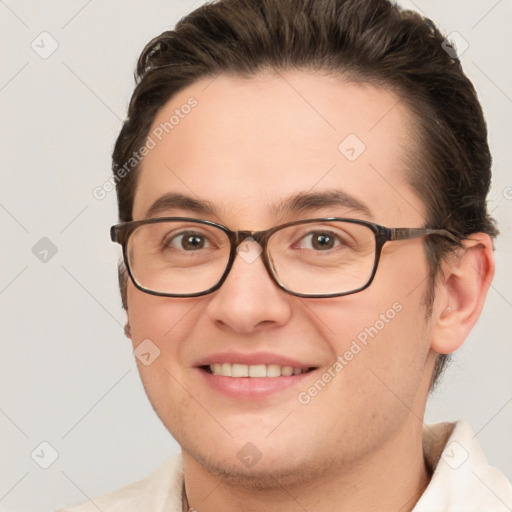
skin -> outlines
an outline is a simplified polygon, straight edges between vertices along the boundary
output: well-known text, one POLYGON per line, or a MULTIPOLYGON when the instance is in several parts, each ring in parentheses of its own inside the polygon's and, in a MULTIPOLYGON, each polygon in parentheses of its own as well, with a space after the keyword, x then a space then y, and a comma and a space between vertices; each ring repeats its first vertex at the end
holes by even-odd
MULTIPOLYGON (((457 350, 478 318, 493 271, 491 242, 486 235, 475 234, 462 250, 444 264, 431 317, 426 320, 424 299, 428 273, 422 238, 386 244, 374 282, 367 290, 349 296, 325 299, 301 299, 280 291, 267 274, 260 257, 250 264, 238 257, 223 287, 210 295, 194 298, 163 298, 142 293, 128 282, 128 320, 134 347, 149 338, 162 352, 150 366, 138 365, 150 401, 161 420, 182 447, 188 503, 200 512, 242 510, 250 511, 411 510, 431 477, 422 455, 422 421, 436 354, 457 350), (233 350, 246 354, 263 351, 290 356, 318 368, 300 384, 258 402, 227 397, 206 385, 195 364, 200 357, 233 350), (307 389, 345 352, 360 332, 373 324, 396 302, 403 308, 307 406, 298 402, 296 394, 307 389), (242 464, 236 453, 249 441, 262 455, 252 468, 242 464)), ((216 79, 200 80, 174 96, 155 118, 153 128, 165 121, 193 95, 199 103, 142 161, 134 202, 133 219, 143 219, 156 199, 171 191, 210 201, 216 207, 216 215, 202 215, 179 208, 162 212, 158 216, 191 216, 216 221, 232 229, 262 230, 292 220, 328 216, 360 218, 391 227, 423 227, 425 206, 407 182, 406 158, 415 145, 410 114, 394 94, 381 88, 351 83, 325 75, 297 71, 260 74, 250 79, 220 75, 216 79), (275 213, 271 206, 299 192, 323 192, 339 188, 369 206, 372 216, 341 206, 315 209, 293 217, 275 213), (338 144, 352 132, 365 142, 366 150, 352 163, 338 149, 338 144)))

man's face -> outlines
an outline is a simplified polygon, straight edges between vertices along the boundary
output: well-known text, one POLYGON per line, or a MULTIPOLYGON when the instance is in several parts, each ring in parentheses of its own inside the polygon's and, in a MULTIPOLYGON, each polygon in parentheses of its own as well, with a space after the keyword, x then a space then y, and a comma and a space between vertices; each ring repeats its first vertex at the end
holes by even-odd
MULTIPOLYGON (((419 431, 434 361, 425 314, 424 296, 428 285, 428 271, 421 239, 385 244, 375 279, 368 289, 352 295, 326 299, 298 298, 279 289, 267 273, 260 257, 253 261, 238 256, 222 288, 208 295, 194 298, 170 298, 148 295, 128 283, 128 313, 134 347, 149 338, 161 352, 151 365, 138 364, 145 389, 157 414, 182 447, 186 459, 226 476, 251 476, 253 482, 262 481, 270 471, 275 478, 349 467, 390 446, 400 435, 419 431), (289 377, 259 378, 212 375, 203 367, 205 363, 275 364, 313 370, 289 377)), ((363 219, 391 227, 422 227, 426 209, 407 183, 405 159, 414 148, 409 114, 398 98, 386 90, 344 82, 324 75, 292 72, 280 74, 263 74, 251 79, 223 76, 198 82, 177 94, 157 115, 149 135, 180 109, 180 120, 144 158, 138 179, 133 214, 135 220, 146 218, 152 205, 165 194, 177 193, 213 204, 216 214, 201 214, 183 207, 160 210, 157 217, 185 216, 213 220, 233 230, 264 230, 289 221, 330 216, 363 219), (340 190, 367 206, 368 212, 342 205, 316 206, 294 214, 274 207, 295 195, 324 193, 340 190), (194 109, 181 108, 191 96, 198 100, 194 109)))

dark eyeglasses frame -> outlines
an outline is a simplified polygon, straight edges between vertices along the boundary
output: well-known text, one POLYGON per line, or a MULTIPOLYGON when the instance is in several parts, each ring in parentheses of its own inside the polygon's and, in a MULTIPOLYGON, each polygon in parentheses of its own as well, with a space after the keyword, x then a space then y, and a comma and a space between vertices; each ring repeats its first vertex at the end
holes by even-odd
POLYGON ((121 244, 123 253, 123 258, 127 272, 135 287, 141 291, 153 295, 167 297, 196 297, 206 295, 219 289, 228 276, 234 262, 239 245, 250 237, 260 244, 263 250, 261 254, 264 265, 269 275, 279 288, 292 295, 305 298, 329 298, 349 295, 362 291, 370 286, 375 276, 383 247, 388 242, 393 241, 414 239, 419 237, 435 235, 449 239, 453 243, 459 245, 462 240, 451 232, 445 229, 415 228, 390 228, 374 223, 356 219, 331 217, 310 219, 295 221, 279 225, 267 230, 259 231, 251 231, 245 230, 235 231, 215 222, 201 219, 184 217, 159 217, 122 223, 111 226, 110 233, 112 241, 121 244), (267 253, 267 244, 270 237, 279 230, 296 225, 330 221, 341 221, 360 225, 369 228, 374 234, 376 242, 374 264, 371 274, 366 284, 352 291, 328 294, 308 294, 298 293, 288 289, 278 278, 267 253), (170 221, 184 221, 216 227, 226 234, 230 242, 230 253, 226 269, 217 284, 205 291, 188 294, 175 294, 158 292, 142 287, 136 280, 132 274, 129 264, 127 252, 127 243, 130 235, 137 228, 143 225, 161 223, 170 221))

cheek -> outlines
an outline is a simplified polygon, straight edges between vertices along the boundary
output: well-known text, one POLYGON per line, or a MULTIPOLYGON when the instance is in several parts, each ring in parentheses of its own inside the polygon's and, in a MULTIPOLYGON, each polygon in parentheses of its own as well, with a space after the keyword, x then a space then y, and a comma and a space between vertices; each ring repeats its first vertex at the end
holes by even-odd
POLYGON ((131 283, 128 287, 128 318, 132 335, 132 342, 135 353, 140 374, 147 393, 153 401, 162 389, 167 389, 172 381, 172 374, 179 382, 184 372, 183 353, 187 334, 192 330, 194 321, 191 312, 197 304, 198 299, 176 299, 153 296, 139 291, 131 283))
POLYGON ((316 317, 320 319, 323 326, 323 337, 328 340, 333 358, 337 358, 348 370, 345 377, 366 379, 369 370, 374 369, 377 374, 381 373, 399 381, 407 371, 417 371, 424 363, 429 350, 428 338, 425 334, 425 307, 420 293, 414 296, 405 297, 395 293, 384 301, 381 296, 374 302, 368 294, 368 300, 332 303, 327 306, 317 307, 313 304, 309 307, 316 317))
POLYGON ((200 299, 176 299, 153 296, 139 291, 130 283, 127 290, 128 308, 128 319, 131 328, 133 345, 140 375, 145 391, 157 414, 173 435, 180 435, 175 429, 179 427, 167 419, 178 417, 190 401, 189 395, 181 383, 186 382, 187 368, 182 354, 188 332, 190 333, 196 320, 192 312, 200 299))
POLYGON ((334 354, 333 363, 316 381, 310 381, 298 398, 301 408, 296 412, 304 414, 304 421, 311 417, 324 418, 322 429, 340 433, 339 442, 357 445, 362 440, 358 437, 363 427, 368 446, 394 431, 413 410, 417 416, 422 414, 419 406, 424 389, 429 380, 425 367, 429 351, 428 337, 424 319, 424 309, 419 292, 413 299, 394 294, 389 300, 372 302, 368 293, 368 300, 357 303, 338 303, 338 308, 330 307, 318 313, 326 324, 330 324, 334 332, 325 333, 334 354))
POLYGON ((332 387, 338 393, 357 393, 358 399, 374 404, 381 404, 383 409, 394 402, 400 403, 396 396, 405 403, 411 404, 415 399, 417 393, 429 379, 425 367, 430 350, 429 325, 425 318, 426 308, 424 300, 428 285, 426 264, 416 252, 414 261, 418 261, 418 267, 399 265, 394 253, 382 261, 374 281, 368 289, 356 294, 316 305, 311 303, 311 308, 324 326, 323 335, 328 339, 332 350, 343 368, 339 373, 341 379, 334 379, 337 383, 332 387))
POLYGON ((410 415, 422 417, 421 399, 429 379, 424 367, 429 351, 425 333, 424 310, 419 300, 405 302, 404 298, 394 301, 380 301, 373 304, 368 296, 368 300, 356 303, 339 303, 337 308, 333 307, 330 315, 325 308, 321 311, 315 310, 325 323, 337 327, 331 332, 324 332, 334 354, 332 365, 306 384, 297 397, 299 404, 295 410, 297 425, 307 425, 310 435, 326 442, 325 450, 330 450, 333 443, 338 447, 344 447, 348 458, 356 446, 359 451, 370 453, 382 445, 383 441, 393 435, 410 415), (324 432, 332 432, 334 437, 330 438, 324 432))
POLYGON ((136 346, 143 340, 148 338, 158 343, 169 345, 166 340, 179 339, 186 332, 190 322, 190 313, 201 299, 177 299, 154 296, 141 292, 129 283, 127 292, 128 318, 132 334, 132 343, 136 346))

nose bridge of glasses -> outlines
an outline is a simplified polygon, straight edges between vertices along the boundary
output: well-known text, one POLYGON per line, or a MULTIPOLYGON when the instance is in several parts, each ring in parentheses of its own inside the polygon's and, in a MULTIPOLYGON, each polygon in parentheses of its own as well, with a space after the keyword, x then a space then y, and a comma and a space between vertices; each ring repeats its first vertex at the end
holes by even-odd
POLYGON ((238 231, 234 233, 234 242, 232 245, 232 251, 248 264, 252 263, 262 256, 265 264, 265 255, 263 254, 265 247, 265 239, 266 231, 253 231, 246 230, 242 231, 238 231))
POLYGON ((234 243, 236 251, 244 242, 250 243, 254 242, 261 246, 263 246, 265 242, 266 234, 267 236, 267 231, 259 231, 244 230, 235 232, 234 243))

